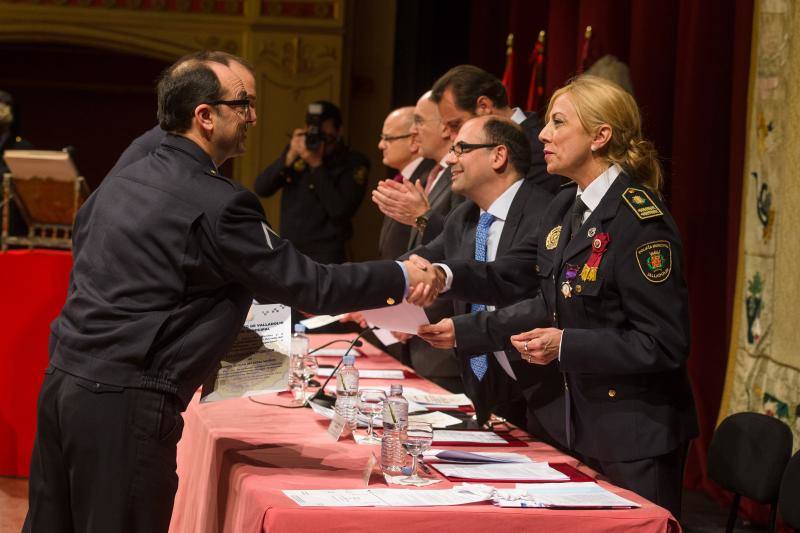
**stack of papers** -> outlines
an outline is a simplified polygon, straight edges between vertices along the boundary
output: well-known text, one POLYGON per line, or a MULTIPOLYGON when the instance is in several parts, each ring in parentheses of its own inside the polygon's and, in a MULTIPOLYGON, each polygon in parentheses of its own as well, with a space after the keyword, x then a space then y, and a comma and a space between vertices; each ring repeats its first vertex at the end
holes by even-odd
POLYGON ((538 484, 518 483, 514 490, 497 490, 493 500, 495 504, 504 507, 548 507, 571 508, 637 508, 641 506, 637 503, 614 494, 593 482, 566 482, 568 483, 545 484, 538 484))
POLYGON ((420 506, 443 506, 467 504, 491 500, 491 494, 471 492, 458 487, 444 490, 377 489, 327 490, 286 490, 282 492, 300 506, 344 507, 369 506, 383 507, 420 506))
POLYGON ((480 463, 526 463, 533 462, 531 458, 522 454, 502 452, 469 452, 453 450, 447 450, 431 449, 423 453, 423 457, 428 461, 436 461, 446 463, 475 464, 480 463))
MULTIPOLYGON (((405 379, 404 371, 400 369, 394 370, 390 369, 386 370, 376 369, 359 369, 359 377, 367 379, 396 379, 400 380, 405 379)), ((327 377, 332 374, 334 369, 326 367, 324 368, 319 368, 316 375, 322 377, 327 377)))
POLYGON ((431 463, 430 465, 446 477, 469 480, 504 481, 537 481, 542 482, 569 481, 570 477, 554 469, 544 462, 525 462, 521 463, 456 464, 446 463, 431 463))
POLYGON ((452 430, 434 431, 433 443, 469 443, 489 445, 505 445, 509 442, 502 437, 491 431, 452 430))
MULTIPOLYGON (((342 357, 348 352, 348 348, 331 348, 329 347, 316 350, 311 355, 317 356, 321 356, 342 357)), ((354 348, 349 351, 349 354, 358 357, 362 356, 361 352, 356 348, 354 348)))
POLYGON ((420 391, 414 393, 408 392, 404 395, 410 400, 433 409, 438 408, 455 408, 472 405, 468 397, 464 394, 433 394, 420 391))
POLYGON ((334 316, 330 315, 319 315, 307 318, 298 322, 303 325, 310 330, 318 328, 338 321, 346 315, 343 314, 334 316))

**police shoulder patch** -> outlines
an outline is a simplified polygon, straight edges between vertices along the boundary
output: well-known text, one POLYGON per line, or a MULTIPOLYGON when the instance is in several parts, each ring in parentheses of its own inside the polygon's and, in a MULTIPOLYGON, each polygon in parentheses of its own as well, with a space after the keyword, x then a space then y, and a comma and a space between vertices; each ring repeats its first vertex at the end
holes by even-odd
POLYGON ((668 279, 671 272, 672 265, 671 246, 667 240, 650 241, 640 246, 636 250, 636 256, 637 262, 642 273, 647 280, 654 283, 661 283, 668 279))
POLYGON ((361 165, 355 169, 353 177, 355 182, 360 185, 363 185, 365 182, 367 174, 367 166, 361 165))
POLYGON ((628 187, 622 195, 625 201, 639 219, 643 220, 663 216, 663 212, 659 209, 645 190, 632 187, 628 187))

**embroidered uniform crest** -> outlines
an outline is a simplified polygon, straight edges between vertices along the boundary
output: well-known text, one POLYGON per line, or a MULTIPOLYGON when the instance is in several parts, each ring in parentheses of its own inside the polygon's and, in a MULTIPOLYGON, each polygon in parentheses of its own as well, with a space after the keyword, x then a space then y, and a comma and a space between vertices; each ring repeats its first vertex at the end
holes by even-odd
POLYGON ((636 251, 637 261, 642 273, 647 280, 654 283, 660 283, 668 279, 671 272, 672 263, 670 242, 663 240, 659 240, 646 243, 638 247, 636 251))
POLYGON ((556 248, 558 244, 562 228, 562 226, 560 225, 555 227, 551 230, 547 236, 545 243, 546 249, 551 250, 556 248))
POLYGON ((663 216, 663 212, 658 208, 645 190, 632 187, 628 187, 622 195, 625 201, 639 219, 643 220, 663 216))

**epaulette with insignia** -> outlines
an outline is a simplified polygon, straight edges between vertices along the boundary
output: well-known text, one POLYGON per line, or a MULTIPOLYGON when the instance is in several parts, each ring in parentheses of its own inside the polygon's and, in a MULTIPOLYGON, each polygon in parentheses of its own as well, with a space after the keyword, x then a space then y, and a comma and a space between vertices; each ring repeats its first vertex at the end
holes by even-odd
POLYGON ((638 218, 642 220, 663 216, 663 212, 653 201, 646 191, 638 188, 630 187, 623 192, 622 197, 638 218))

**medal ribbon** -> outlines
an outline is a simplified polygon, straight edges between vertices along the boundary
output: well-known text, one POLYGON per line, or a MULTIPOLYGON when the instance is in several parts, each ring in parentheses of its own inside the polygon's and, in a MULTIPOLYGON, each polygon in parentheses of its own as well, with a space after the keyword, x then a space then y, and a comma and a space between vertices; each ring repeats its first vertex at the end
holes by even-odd
POLYGON ((592 243, 592 251, 583 268, 580 276, 583 281, 595 281, 598 267, 610 241, 610 237, 608 233, 598 233, 595 237, 592 243))

